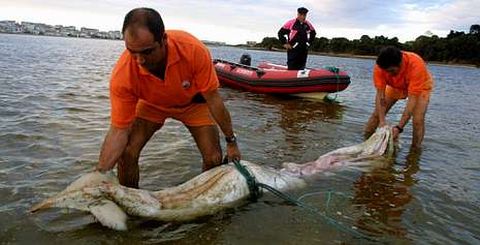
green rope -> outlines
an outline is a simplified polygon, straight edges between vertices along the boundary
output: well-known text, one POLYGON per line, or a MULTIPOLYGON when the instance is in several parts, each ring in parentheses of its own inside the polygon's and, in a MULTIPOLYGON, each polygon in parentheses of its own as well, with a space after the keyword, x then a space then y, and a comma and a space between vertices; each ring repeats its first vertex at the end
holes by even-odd
MULTIPOLYGON (((323 68, 325 69, 335 74, 335 75, 337 82, 336 84, 337 86, 336 92, 338 92, 339 90, 339 84, 340 80, 339 75, 340 69, 334 66, 327 66, 323 68)), ((335 97, 333 98, 329 97, 329 95, 325 96, 324 101, 331 103, 335 102, 337 98, 338 94, 336 93, 335 92, 335 97)))
POLYGON ((253 175, 247 170, 245 166, 242 165, 239 161, 235 160, 234 159, 234 164, 238 171, 245 177, 250 193, 249 199, 254 202, 256 202, 261 195, 262 194, 259 187, 258 183, 253 175))
POLYGON ((329 192, 327 193, 327 197, 326 210, 325 212, 326 214, 329 209, 329 206, 331 198, 331 192, 329 192))
POLYGON ((305 203, 299 200, 305 196, 303 196, 298 199, 296 199, 289 195, 278 190, 273 187, 266 184, 257 182, 253 175, 237 160, 233 160, 234 164, 237 169, 245 178, 247 182, 248 187, 250 191, 250 199, 255 201, 261 196, 260 187, 269 191, 278 197, 290 203, 303 208, 306 210, 318 215, 323 218, 326 223, 331 225, 339 230, 346 232, 358 237, 370 240, 376 240, 355 230, 339 223, 339 222, 332 218, 327 215, 316 208, 305 203))
POLYGON ((340 70, 340 69, 334 66, 326 66, 325 69, 328 70, 333 73, 338 74, 340 70))
POLYGON ((327 214, 329 210, 331 199, 332 201, 332 194, 334 194, 342 196, 346 198, 349 198, 349 196, 345 195, 346 194, 339 192, 335 192, 330 190, 328 191, 314 192, 305 194, 299 197, 297 200, 300 201, 306 197, 325 193, 327 201, 326 200, 325 214, 327 214))

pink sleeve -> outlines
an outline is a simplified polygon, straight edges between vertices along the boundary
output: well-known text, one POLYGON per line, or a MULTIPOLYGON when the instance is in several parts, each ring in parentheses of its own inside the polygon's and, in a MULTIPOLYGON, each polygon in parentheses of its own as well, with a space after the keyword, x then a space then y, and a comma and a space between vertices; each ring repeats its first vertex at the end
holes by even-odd
POLYGON ((297 19, 294 19, 287 21, 283 26, 282 28, 286 29, 291 30, 291 29, 294 24, 296 20, 297 19))

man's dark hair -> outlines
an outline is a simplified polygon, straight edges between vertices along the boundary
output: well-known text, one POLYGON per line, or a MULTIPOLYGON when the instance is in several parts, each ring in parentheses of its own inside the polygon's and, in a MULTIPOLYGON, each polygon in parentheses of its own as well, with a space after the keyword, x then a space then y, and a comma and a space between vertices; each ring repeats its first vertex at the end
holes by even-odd
POLYGON ((302 14, 307 14, 308 13, 308 9, 304 7, 301 7, 297 9, 297 13, 302 14))
POLYGON ((393 66, 400 66, 402 59, 402 55, 401 50, 396 47, 392 46, 387 46, 383 48, 382 48, 376 60, 376 64, 381 68, 383 69, 387 69, 393 66))
POLYGON ((122 29, 122 34, 124 35, 127 28, 132 25, 145 27, 153 34, 155 41, 162 42, 163 37, 165 30, 164 24, 162 19, 159 13, 153 9, 149 8, 136 8, 127 13, 125 17, 122 29))

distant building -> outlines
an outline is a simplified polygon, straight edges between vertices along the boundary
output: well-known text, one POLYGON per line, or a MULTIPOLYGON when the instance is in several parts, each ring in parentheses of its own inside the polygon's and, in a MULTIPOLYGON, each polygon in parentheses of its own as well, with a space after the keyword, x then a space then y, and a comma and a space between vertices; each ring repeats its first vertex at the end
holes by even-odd
POLYGON ((99 30, 98 29, 94 29, 82 27, 80 31, 80 36, 83 37, 96 37, 99 32, 99 30))
POLYGON ((63 30, 71 32, 73 32, 77 31, 75 27, 76 26, 65 26, 67 27, 63 27, 63 30))
POLYGON ((20 33, 21 31, 21 29, 19 25, 14 21, 10 21, 6 20, 8 21, 0 21, 0 32, 9 33, 20 33))
POLYGON ((224 42, 212 41, 206 40, 202 40, 202 42, 206 45, 221 46, 223 46, 227 44, 224 42))
POLYGON ((119 40, 123 39, 123 36, 121 32, 119 31, 109 31, 108 34, 108 38, 110 39, 114 39, 119 40))
POLYGON ((15 26, 16 24, 16 22, 14 21, 4 20, 6 21, 0 21, 0 26, 15 26))
POLYGON ((112 39, 119 40, 123 38, 122 32, 118 31, 110 31, 106 32, 95 29, 83 27, 78 31, 75 26, 49 25, 41 23, 25 22, 18 23, 14 21, 9 20, 5 20, 0 22, 0 33, 21 33, 37 35, 53 36, 64 37, 78 37, 93 38, 112 39))
POLYGON ((21 22, 21 26, 24 33, 26 33, 38 35, 41 33, 41 28, 42 24, 38 23, 26 22, 21 22))
POLYGON ((256 45, 258 43, 255 41, 247 41, 246 44, 247 46, 251 46, 252 47, 256 45))
POLYGON ((61 30, 62 36, 77 37, 79 36, 79 31, 73 26, 66 26, 68 27, 63 27, 61 30))

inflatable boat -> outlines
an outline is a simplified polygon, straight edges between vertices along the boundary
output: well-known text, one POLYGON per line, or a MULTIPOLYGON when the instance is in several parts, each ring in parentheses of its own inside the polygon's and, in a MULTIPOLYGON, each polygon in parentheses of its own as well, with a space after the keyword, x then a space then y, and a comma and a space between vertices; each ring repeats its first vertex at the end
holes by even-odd
POLYGON ((323 99, 327 94, 342 91, 346 89, 350 83, 350 78, 346 72, 334 67, 322 69, 288 70, 286 66, 279 65, 265 62, 261 62, 258 67, 253 67, 249 65, 231 62, 219 59, 214 59, 213 61, 217 74, 222 85, 255 93, 289 95, 312 98, 323 99))

